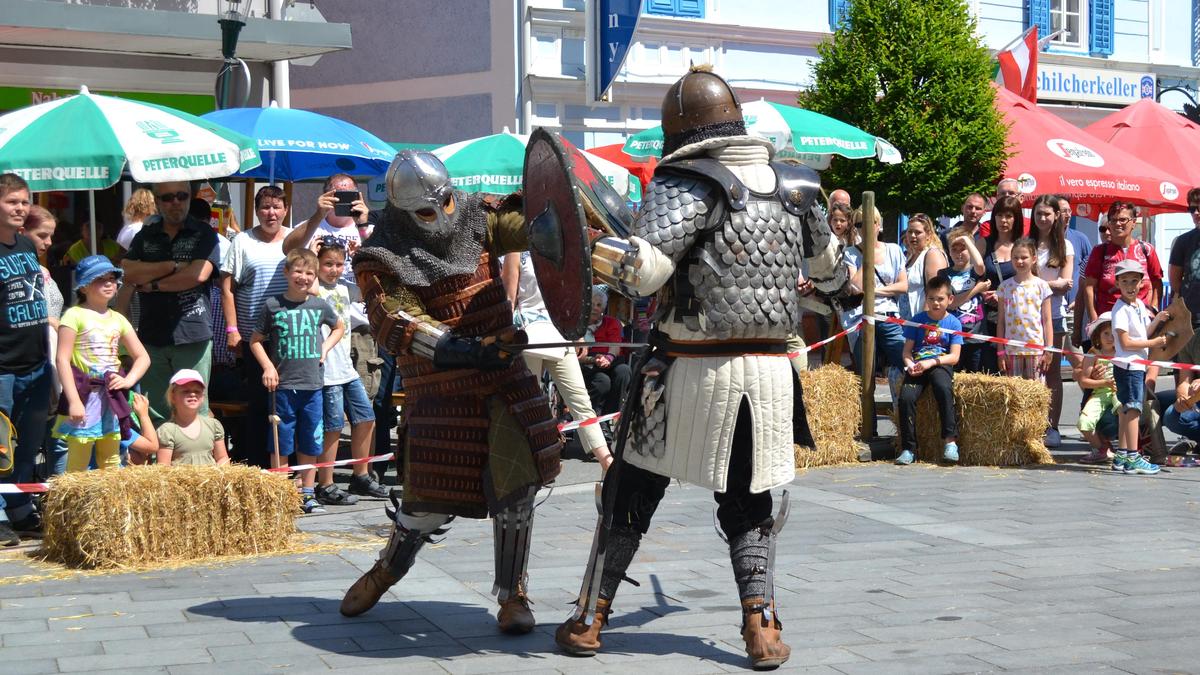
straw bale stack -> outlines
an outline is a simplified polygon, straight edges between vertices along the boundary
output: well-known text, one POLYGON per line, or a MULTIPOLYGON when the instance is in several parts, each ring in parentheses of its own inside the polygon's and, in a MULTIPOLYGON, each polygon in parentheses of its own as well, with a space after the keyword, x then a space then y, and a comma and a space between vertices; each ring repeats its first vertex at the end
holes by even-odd
MULTIPOLYGON (((953 379, 959 434, 958 442, 961 465, 1014 466, 1033 464, 1053 464, 1054 460, 1044 445, 1050 399, 1048 387, 1043 383, 1012 377, 1003 377, 970 373, 956 373, 953 379)), ((928 387, 918 403, 916 412, 918 445, 917 457, 920 461, 937 462, 941 460, 942 445, 939 416, 931 391, 928 387)))
POLYGON ((816 370, 807 370, 800 373, 809 425, 817 448, 810 448, 798 445, 794 447, 796 469, 821 466, 858 462, 858 449, 855 439, 859 432, 861 421, 860 378, 840 365, 828 364, 816 370))
POLYGON ((239 465, 218 467, 156 465, 64 474, 52 480, 43 504, 45 535, 41 552, 50 560, 72 567, 110 568, 171 561, 198 560, 216 556, 263 553, 285 549, 296 530, 295 518, 299 511, 297 490, 286 475, 265 473, 256 468, 239 465))

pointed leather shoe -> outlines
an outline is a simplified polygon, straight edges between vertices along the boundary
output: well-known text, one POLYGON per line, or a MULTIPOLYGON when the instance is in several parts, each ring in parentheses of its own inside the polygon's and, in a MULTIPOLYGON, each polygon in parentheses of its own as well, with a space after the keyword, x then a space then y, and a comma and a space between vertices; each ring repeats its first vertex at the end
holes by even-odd
POLYGON ((590 626, 585 623, 582 618, 578 619, 571 618, 560 625, 555 632, 555 642, 566 653, 575 656, 594 656, 602 647, 600 636, 601 629, 607 624, 611 609, 609 600, 598 599, 593 622, 590 626))
POLYGON ((377 561, 373 567, 355 582, 345 595, 340 607, 341 614, 348 617, 357 616, 371 609, 388 589, 400 580, 395 577, 386 569, 381 561, 377 561))

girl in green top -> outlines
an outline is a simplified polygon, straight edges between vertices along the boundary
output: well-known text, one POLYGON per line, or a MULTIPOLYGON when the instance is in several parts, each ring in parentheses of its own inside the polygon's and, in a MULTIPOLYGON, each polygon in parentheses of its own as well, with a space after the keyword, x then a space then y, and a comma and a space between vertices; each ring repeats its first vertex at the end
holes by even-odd
POLYGON ((193 369, 182 369, 171 378, 167 394, 167 400, 172 415, 170 419, 158 427, 159 447, 156 463, 164 465, 195 465, 208 466, 229 464, 229 459, 225 444, 223 427, 219 421, 212 417, 200 415, 200 409, 204 400, 205 384, 201 375, 193 369))

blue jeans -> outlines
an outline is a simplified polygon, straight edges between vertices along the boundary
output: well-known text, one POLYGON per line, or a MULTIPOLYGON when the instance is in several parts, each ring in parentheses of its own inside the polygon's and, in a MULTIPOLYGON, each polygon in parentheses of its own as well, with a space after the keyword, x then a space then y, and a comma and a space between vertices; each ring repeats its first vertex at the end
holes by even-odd
MULTIPOLYGON (((274 393, 276 405, 276 414, 280 417, 279 430, 279 455, 290 456, 295 452, 312 457, 321 456, 323 447, 323 396, 321 390, 307 391, 284 389, 277 389, 274 393)), ((274 440, 270 449, 274 452, 274 440)))
POLYGON ((1162 422, 1167 429, 1189 440, 1200 442, 1200 409, 1194 406, 1186 412, 1181 413, 1176 410, 1173 404, 1174 399, 1172 396, 1172 403, 1164 407, 1162 422))
MULTIPOLYGON (((14 454, 14 469, 12 474, 0 480, 4 483, 22 483, 33 482, 36 454, 41 447, 47 429, 46 422, 49 410, 49 401, 51 389, 51 378, 48 366, 44 364, 25 374, 0 373, 0 408, 11 419, 18 437, 14 454)), ((0 493, 0 520, 20 520, 29 515, 33 508, 30 494, 11 494, 6 498, 0 493)))
MULTIPOLYGON (((905 340, 903 336, 903 328, 899 325, 880 321, 875 324, 875 360, 876 368, 886 373, 888 368, 904 369, 903 352, 905 340)), ((856 363, 862 364, 862 341, 861 336, 854 344, 854 355, 856 363)))
POLYGON ((1145 370, 1135 370, 1124 368, 1114 365, 1113 372, 1113 378, 1116 384, 1117 399, 1120 404, 1120 411, 1141 411, 1145 400, 1145 370))

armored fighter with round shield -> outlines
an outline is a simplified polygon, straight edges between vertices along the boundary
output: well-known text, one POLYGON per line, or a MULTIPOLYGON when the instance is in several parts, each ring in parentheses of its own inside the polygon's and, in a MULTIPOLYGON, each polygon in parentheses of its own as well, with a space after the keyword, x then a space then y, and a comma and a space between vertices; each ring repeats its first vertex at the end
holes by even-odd
MULTIPOLYGON (((738 98, 724 79, 704 68, 694 68, 670 88, 663 102, 664 154, 628 237, 602 237, 594 243, 592 262, 596 276, 625 295, 659 295, 661 312, 622 410, 615 451, 618 458, 604 480, 601 519, 575 614, 556 630, 556 643, 569 654, 591 655, 601 648, 601 632, 620 584, 671 478, 713 490, 717 520, 727 544, 743 611, 742 634, 753 667, 774 668, 787 660, 791 650, 781 639, 781 623, 775 608, 772 576, 776 542, 787 516, 786 491, 777 513, 770 492, 794 479, 793 441, 812 444, 795 375, 787 357, 787 336, 799 324, 797 279, 804 259, 823 294, 835 295, 846 282, 839 249, 816 205, 820 186, 815 172, 804 167, 773 162, 770 142, 747 136, 738 98)), ((534 236, 549 223, 561 220, 555 194, 538 185, 539 152, 531 141, 526 160, 525 205, 536 266, 547 236, 534 236)))
POLYGON ((387 172, 388 201, 370 237, 354 257, 354 268, 377 342, 393 354, 405 382, 406 400, 397 435, 404 447, 396 467, 404 482, 403 499, 389 515, 394 522, 390 539, 375 565, 349 589, 341 605, 342 614, 353 617, 370 609, 411 568, 422 545, 445 532, 453 517, 494 518, 495 592, 499 599, 498 625, 504 633, 528 633, 535 625, 525 588, 535 492, 559 474, 561 437, 538 382, 521 361, 499 347, 521 341, 512 326, 512 311, 499 275, 499 260, 505 253, 527 249, 519 198, 496 199, 454 190, 443 162, 430 153, 405 151, 398 154, 387 172))

